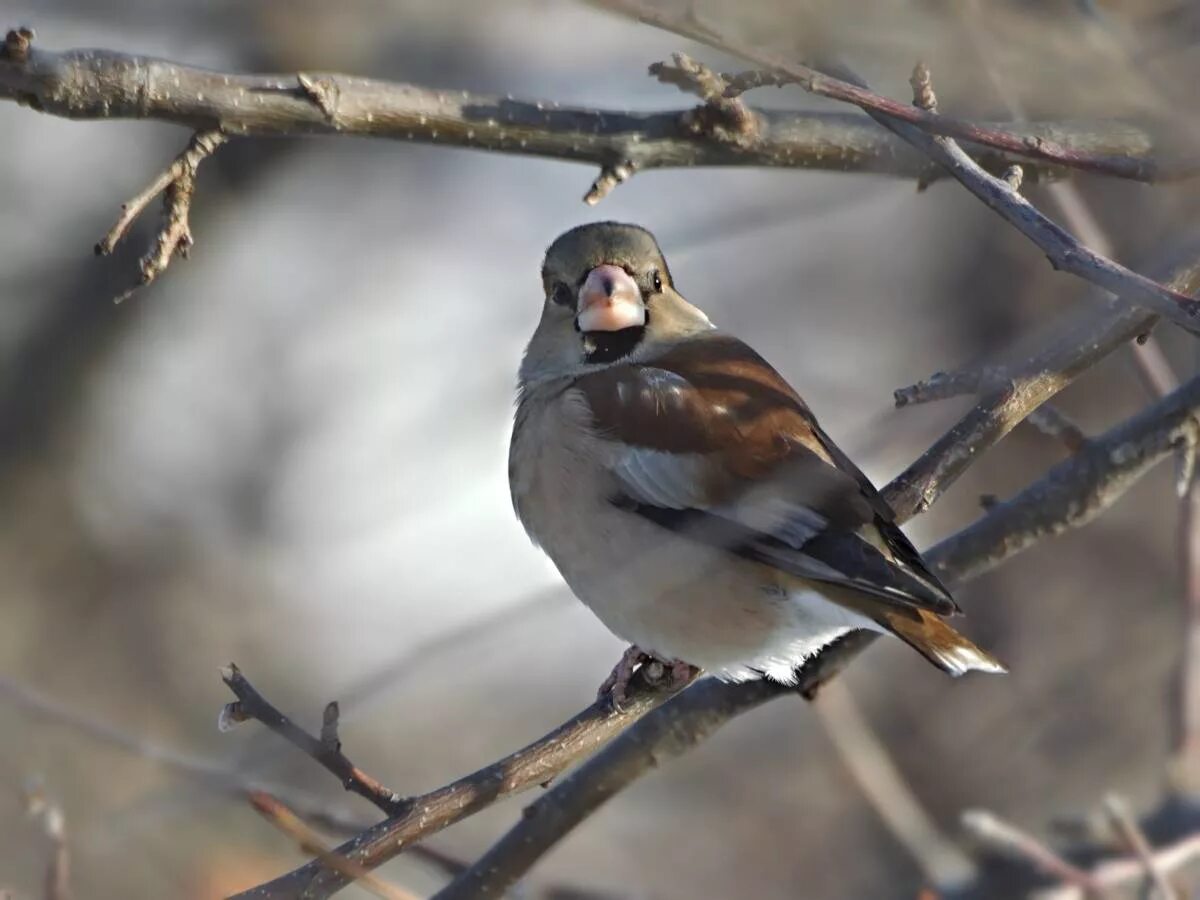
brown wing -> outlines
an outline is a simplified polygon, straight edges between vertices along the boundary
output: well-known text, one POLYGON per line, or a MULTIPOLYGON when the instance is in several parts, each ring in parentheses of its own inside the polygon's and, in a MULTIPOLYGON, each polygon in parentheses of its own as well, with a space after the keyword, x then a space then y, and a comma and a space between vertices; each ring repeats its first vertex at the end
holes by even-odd
POLYGON ((944 614, 957 609, 949 595, 896 526, 890 508, 866 478, 821 430, 806 405, 780 375, 750 348, 732 337, 710 333, 672 348, 652 363, 616 366, 582 377, 576 384, 592 414, 597 435, 613 441, 612 471, 620 488, 614 502, 661 525, 806 578, 840 584, 905 605, 925 607, 944 614))

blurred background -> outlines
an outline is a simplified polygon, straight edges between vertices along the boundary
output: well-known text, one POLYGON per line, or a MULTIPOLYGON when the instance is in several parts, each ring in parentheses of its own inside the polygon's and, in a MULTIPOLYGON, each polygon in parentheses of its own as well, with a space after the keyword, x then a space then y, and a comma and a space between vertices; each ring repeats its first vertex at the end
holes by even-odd
MULTIPOLYGON (((638 221, 658 234, 682 293, 767 356, 806 396, 828 430, 878 484, 898 473, 963 412, 970 399, 892 411, 892 390, 936 371, 991 358, 1094 299, 953 182, 929 187, 879 176, 740 169, 641 173, 592 210, 578 200, 597 173, 584 165, 397 143, 343 139, 233 141, 202 167, 191 221, 198 246, 149 289, 114 307, 158 218, 150 213, 112 259, 95 260, 90 249, 129 199, 186 144, 185 130, 147 122, 70 123, 3 103, 0 116, 0 891, 39 897, 49 846, 20 806, 23 788, 37 778, 65 813, 77 896, 214 898, 293 868, 303 857, 220 781, 182 773, 173 758, 305 790, 370 822, 376 816, 307 759, 254 723, 220 735, 215 715, 228 696, 217 667, 235 660, 266 696, 313 728, 326 700, 342 700, 342 737, 353 760, 400 793, 420 793, 502 756, 584 707, 623 648, 566 590, 511 514, 505 468, 515 368, 540 310, 540 254, 558 232, 586 220, 638 221)), ((1163 789, 1183 611, 1172 472, 1163 465, 1094 525, 1042 545, 960 592, 970 634, 1011 665, 1011 676, 950 681, 896 642, 875 645, 844 678, 927 812, 952 841, 962 809, 983 806, 1044 835, 1059 818, 1086 815, 1110 788, 1148 809, 1163 789)), ((6 0, 0 25, 32 24, 45 48, 99 46, 236 71, 336 70, 452 88, 625 109, 684 108, 690 101, 644 71, 680 48, 726 71, 736 62, 573 1, 229 0, 6 0)), ((554 884, 615 898, 916 896, 923 875, 862 795, 812 709, 781 701, 737 720, 686 758, 650 774, 568 837, 529 877, 529 897, 554 884)), ((981 118, 1008 116, 996 79, 1034 116, 1163 118, 1194 124, 1196 57, 1196 7, 1172 2, 1002 2, 977 10, 990 75, 965 29, 960 3, 760 2, 698 5, 704 18, 789 47, 835 51, 897 98, 918 55, 931 62, 943 107, 981 118)), ((1124 262, 1145 269, 1191 230, 1200 201, 1194 184, 1152 186, 1082 177, 1077 183, 1124 262)), ((1010 495, 1064 455, 1056 441, 1023 426, 985 456, 910 533, 924 547, 977 517, 980 494, 1010 495)), ((1060 404, 1090 431, 1105 430, 1150 400, 1123 350, 1081 378, 1060 404)), ((472 860, 513 821, 528 798, 515 798, 432 838, 431 847, 472 860)), ((440 875, 406 856, 382 871, 419 894, 436 889, 440 875)), ((1029 885, 1022 867, 995 865, 988 893, 1013 897, 1029 885)), ((1190 344, 1164 327, 1160 338, 1181 376, 1195 367, 1190 344)), ((832 108, 792 88, 750 99, 778 106, 832 108)), ((1057 216, 1040 186, 1028 196, 1057 216)))

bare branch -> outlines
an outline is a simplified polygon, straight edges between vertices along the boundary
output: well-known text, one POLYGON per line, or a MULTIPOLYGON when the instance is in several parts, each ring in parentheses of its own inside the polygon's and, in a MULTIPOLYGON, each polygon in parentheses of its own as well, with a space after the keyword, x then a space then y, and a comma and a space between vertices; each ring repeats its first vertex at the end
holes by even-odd
MULTIPOLYGON (((860 115, 757 110, 752 114, 762 127, 752 147, 718 141, 687 126, 690 108, 647 113, 563 106, 553 102, 482 95, 331 73, 252 75, 211 71, 163 60, 105 50, 83 49, 57 53, 34 46, 16 30, 10 32, 11 49, 0 51, 0 96, 52 115, 76 119, 151 119, 176 123, 197 131, 217 130, 232 136, 346 134, 557 158, 608 166, 627 160, 639 169, 702 166, 771 166, 885 173, 913 178, 927 176, 933 170, 925 159, 860 115)), ((1007 132, 1012 151, 975 147, 984 166, 998 172, 1038 147, 1062 147, 1061 165, 1083 165, 1121 157, 1129 163, 1130 174, 1150 180, 1191 174, 1160 161, 1157 137, 1138 125, 1110 122, 1062 122, 1023 126, 1007 132)), ((770 74, 750 73, 730 79, 727 97, 770 81, 770 74)), ((989 125, 978 125, 980 135, 997 130, 989 125)), ((1042 168, 1043 175, 1057 170, 1053 165, 1042 168)))
POLYGON ((1123 800, 1115 795, 1109 795, 1104 802, 1104 807, 1117 831, 1138 860, 1142 863, 1146 874, 1160 896, 1158 900, 1182 900, 1181 896, 1168 881, 1166 874, 1157 863, 1148 840, 1123 800))
POLYGON ((304 817, 340 831, 356 832, 372 824, 344 809, 335 809, 324 799, 292 787, 246 776, 220 762, 182 752, 131 732, 113 723, 77 709, 4 675, 0 675, 0 697, 10 700, 18 707, 52 722, 64 725, 100 742, 166 767, 171 770, 238 797, 253 791, 261 791, 285 798, 290 806, 300 810, 304 817))
MULTIPOLYGON (((640 673, 634 678, 621 709, 614 709, 608 701, 599 701, 539 739, 499 761, 434 791, 405 800, 405 811, 365 831, 336 849, 338 854, 354 860, 369 869, 384 863, 416 842, 478 812, 505 797, 554 780, 566 767, 587 756, 670 697, 669 679, 651 686, 640 673)), ((315 861, 269 883, 241 893, 237 898, 326 897, 347 884, 343 876, 315 861)))
MULTIPOLYGON (((888 486, 888 499, 902 520, 925 509, 943 493, 973 461, 978 450, 992 446, 1035 409, 1104 357, 1142 334, 1158 320, 1154 314, 1110 300, 1099 314, 1087 311, 1070 318, 1014 364, 978 367, 951 374, 939 373, 925 382, 896 392, 898 407, 910 402, 976 392, 983 394, 977 404, 888 486)), ((1200 245, 1194 240, 1154 265, 1176 292, 1191 293, 1200 288, 1200 245)))
MULTIPOLYGON (((897 407, 943 400, 964 395, 1022 391, 1040 380, 1043 372, 1071 373, 1068 380, 1117 348, 1131 342, 1137 347, 1149 347, 1154 356, 1150 363, 1154 370, 1153 381, 1147 376, 1148 387, 1157 395, 1160 386, 1178 384, 1153 344, 1137 344, 1159 320, 1157 316, 1110 299, 1105 310, 1074 313, 1024 345, 1006 353, 1005 360, 971 364, 952 372, 937 372, 915 384, 897 389, 893 396, 897 407)), ((1181 293, 1191 294, 1200 288, 1200 244, 1194 236, 1163 258, 1153 261, 1150 267, 1156 277, 1181 293)), ((1139 372, 1147 373, 1146 367, 1139 364, 1139 372)), ((1097 288, 1098 301, 1105 302, 1097 288)))
POLYGON ((1020 147, 1010 134, 943 117, 934 113, 935 101, 927 70, 919 63, 911 78, 916 92, 914 105, 906 105, 874 93, 864 87, 820 72, 707 29, 688 17, 665 13, 636 0, 603 0, 601 5, 660 28, 702 42, 786 74, 808 92, 858 105, 874 120, 920 150, 1039 247, 1054 267, 1089 281, 1130 302, 1140 304, 1167 317, 1189 331, 1200 332, 1200 302, 1179 293, 1090 250, 1061 227, 1038 212, 1008 181, 987 174, 952 138, 957 137, 1063 163, 1070 157, 1081 168, 1135 178, 1129 159, 1081 161, 1063 147, 1046 142, 1020 147))
POLYGON ((225 707, 221 717, 237 721, 244 721, 249 718, 258 720, 315 760, 339 779, 345 789, 366 798, 387 815, 397 815, 409 809, 410 804, 352 763, 341 751, 341 745, 337 735, 337 703, 331 703, 326 706, 320 738, 315 737, 299 727, 262 696, 247 680, 236 665, 231 664, 221 671, 222 679, 238 698, 236 702, 225 707))
POLYGON ((977 840, 992 849, 1028 862, 1037 870, 1082 891, 1085 896, 1094 897, 1102 893, 1102 885, 1089 873, 1070 863, 1042 841, 985 810, 969 810, 962 813, 961 820, 964 828, 977 840))
POLYGON ((268 821, 295 841, 304 853, 314 855, 325 865, 339 873, 373 895, 384 900, 416 900, 416 895, 380 879, 364 867, 330 850, 320 836, 275 797, 262 792, 255 792, 248 795, 252 806, 268 821))
POLYGON ((840 759, 892 836, 909 854, 933 887, 940 893, 955 895, 978 876, 976 865, 955 843, 944 836, 905 779, 844 682, 834 682, 825 686, 812 705, 840 759))
POLYGON ((768 68, 766 83, 779 84, 784 78, 813 94, 852 104, 870 114, 882 116, 894 122, 908 124, 932 135, 940 135, 1002 150, 1015 156, 1049 161, 1064 166, 1137 180, 1157 180, 1190 176, 1196 174, 1198 161, 1190 160, 1152 166, 1143 161, 1119 155, 1105 157, 1081 153, 1056 141, 1023 138, 1016 132, 938 115, 930 110, 899 102, 875 93, 864 87, 832 76, 773 52, 713 31, 691 16, 664 11, 640 0, 593 0, 598 5, 641 22, 708 45, 768 68))
POLYGON ((708 737, 735 716, 795 690, 764 680, 733 685, 709 678, 700 681, 620 735, 614 741, 523 811, 522 819, 466 871, 435 895, 433 900, 470 900, 482 896, 499 896, 521 878, 546 851, 596 809, 649 770, 683 754, 708 737))
POLYGON ((971 578, 988 571, 1039 540, 1091 522, 1121 496, 1154 465, 1174 454, 1181 442, 1193 439, 1200 426, 1195 418, 1200 408, 1200 377, 1196 377, 1134 417, 1089 442, 1083 450, 1055 465, 1042 477, 1009 500, 996 504, 985 516, 932 549, 925 557, 941 572, 954 580, 971 578))
MULTIPOLYGON (((1144 878, 1145 866, 1142 860, 1134 858, 1121 858, 1101 861, 1089 873, 1090 879, 1103 890, 1110 890, 1131 884, 1144 878)), ((1154 865, 1163 872, 1168 874, 1191 863, 1200 856, 1200 834, 1191 834, 1172 844, 1153 851, 1154 865)), ((1085 900, 1086 895, 1076 886, 1070 885, 1037 893, 1039 900, 1085 900)))
POLYGON ((1048 403, 1032 411, 1026 418, 1026 422, 1048 436, 1059 442, 1071 453, 1079 452, 1087 445, 1087 438, 1083 431, 1069 417, 1054 406, 1048 403))
MULTIPOLYGON (((32 45, 32 32, 13 30, 0 53, 0 98, 10 98, 48 113, 73 118, 151 118, 190 126, 197 136, 172 167, 132 201, 97 252, 109 251, 136 215, 158 192, 164 193, 164 220, 152 248, 142 259, 139 285, 152 283, 176 255, 185 255, 193 240, 187 223, 197 164, 230 135, 339 134, 368 135, 599 163, 602 172, 583 199, 593 205, 635 171, 672 166, 758 165, 889 172, 917 177, 923 185, 940 171, 915 154, 903 150, 860 117, 751 111, 738 96, 754 83, 779 83, 781 72, 810 91, 859 104, 870 113, 907 121, 905 110, 918 115, 920 127, 954 134, 990 148, 979 153, 982 165, 1005 172, 1017 158, 1036 157, 1057 164, 1145 180, 1194 174, 1195 166, 1178 169, 1146 156, 1154 140, 1125 126, 1043 125, 1010 131, 949 119, 890 100, 799 65, 732 81, 679 54, 675 66, 656 66, 658 76, 701 94, 706 103, 698 109, 638 114, 472 95, 334 74, 240 75, 213 72, 166 61, 99 50, 46 51, 32 45)), ((1054 263, 1078 274, 1090 271, 1112 290, 1115 284, 1189 328, 1195 324, 1172 307, 1192 302, 1106 261, 1044 246, 1054 263)), ((606 4, 629 9, 641 4, 620 2, 606 4)))
POLYGON ((929 134, 912 125, 876 111, 868 112, 882 125, 902 137, 942 166, 969 191, 1042 250, 1055 269, 1071 273, 1108 291, 1128 302, 1138 304, 1167 318, 1189 331, 1200 332, 1200 302, 1136 273, 1082 245, 1074 236, 1039 212, 1006 180, 992 176, 976 164, 952 138, 929 134))

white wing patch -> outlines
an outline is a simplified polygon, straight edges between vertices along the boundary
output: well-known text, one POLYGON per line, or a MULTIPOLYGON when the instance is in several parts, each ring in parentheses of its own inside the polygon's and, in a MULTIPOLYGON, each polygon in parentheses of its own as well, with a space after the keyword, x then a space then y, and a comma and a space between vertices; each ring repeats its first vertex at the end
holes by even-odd
POLYGON ((679 510, 692 509, 703 510, 722 517, 753 531, 771 536, 797 549, 828 526, 828 520, 813 509, 780 496, 770 481, 756 485, 728 504, 714 505, 705 488, 714 460, 705 454, 681 454, 645 448, 625 448, 610 464, 625 493, 634 500, 661 508, 679 510))
POLYGON ((773 537, 797 549, 828 526, 828 520, 818 512, 802 504, 792 502, 776 493, 777 488, 768 481, 742 494, 735 502, 714 511, 753 530, 773 537))

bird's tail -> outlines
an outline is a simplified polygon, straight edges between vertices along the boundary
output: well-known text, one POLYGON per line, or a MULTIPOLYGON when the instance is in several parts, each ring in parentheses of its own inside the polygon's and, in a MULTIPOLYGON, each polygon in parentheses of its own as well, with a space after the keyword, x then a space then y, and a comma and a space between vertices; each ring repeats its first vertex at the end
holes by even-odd
POLYGON ((1006 673, 1007 669, 991 655, 978 647, 931 611, 910 608, 906 609, 886 609, 879 612, 877 620, 880 625, 906 642, 939 668, 955 677, 972 670, 1000 674, 1006 673))

